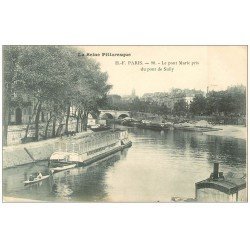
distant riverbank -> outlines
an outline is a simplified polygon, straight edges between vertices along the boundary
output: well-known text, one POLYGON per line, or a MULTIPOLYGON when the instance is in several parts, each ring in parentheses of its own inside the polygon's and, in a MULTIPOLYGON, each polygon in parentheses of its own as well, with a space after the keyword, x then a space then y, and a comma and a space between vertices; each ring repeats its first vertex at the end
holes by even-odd
POLYGON ((246 140, 247 138, 247 127, 243 126, 229 125, 217 125, 219 126, 214 126, 215 128, 219 128, 223 130, 216 131, 212 131, 204 132, 204 134, 211 135, 227 137, 229 137, 238 139, 242 139, 246 140))

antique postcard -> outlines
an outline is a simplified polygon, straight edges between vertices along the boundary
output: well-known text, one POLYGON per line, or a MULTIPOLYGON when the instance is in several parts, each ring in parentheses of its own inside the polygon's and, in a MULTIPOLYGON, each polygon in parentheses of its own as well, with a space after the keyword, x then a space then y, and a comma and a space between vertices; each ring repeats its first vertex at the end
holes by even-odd
POLYGON ((247 60, 248 46, 113 46, 13 45, 4 45, 2 49, 3 79, 2 90, 3 94, 2 133, 3 137, 2 190, 4 202, 194 202, 247 202, 247 60))

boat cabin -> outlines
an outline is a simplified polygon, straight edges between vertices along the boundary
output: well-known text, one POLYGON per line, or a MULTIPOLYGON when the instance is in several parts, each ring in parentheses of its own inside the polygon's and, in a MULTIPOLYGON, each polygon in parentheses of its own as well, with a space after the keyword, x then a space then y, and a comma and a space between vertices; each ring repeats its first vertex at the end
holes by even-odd
POLYGON ((247 202, 246 181, 244 178, 224 177, 223 172, 219 172, 219 163, 214 163, 214 170, 211 174, 209 178, 199 182, 195 183, 196 195, 196 200, 199 202, 247 202))

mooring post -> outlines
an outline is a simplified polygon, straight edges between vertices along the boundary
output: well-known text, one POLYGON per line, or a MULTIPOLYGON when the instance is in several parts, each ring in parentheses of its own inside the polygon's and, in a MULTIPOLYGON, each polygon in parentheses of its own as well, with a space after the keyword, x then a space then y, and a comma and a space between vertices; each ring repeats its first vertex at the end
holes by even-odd
POLYGON ((214 163, 213 179, 218 179, 219 177, 219 163, 214 163))

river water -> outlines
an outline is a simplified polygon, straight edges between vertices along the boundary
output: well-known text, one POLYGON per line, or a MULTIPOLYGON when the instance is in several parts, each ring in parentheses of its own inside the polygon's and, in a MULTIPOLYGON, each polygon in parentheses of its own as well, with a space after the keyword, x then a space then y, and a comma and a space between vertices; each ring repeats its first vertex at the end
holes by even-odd
POLYGON ((6 196, 46 201, 61 202, 170 202, 172 197, 176 196, 184 198, 195 198, 195 183, 208 177, 212 171, 214 161, 220 163, 220 170, 227 174, 230 172, 237 176, 242 176, 246 171, 246 140, 206 135, 200 133, 179 131, 169 131, 161 132, 135 128, 128 128, 131 139, 133 143, 132 147, 122 151, 90 165, 86 167, 80 167, 55 174, 51 177, 36 184, 24 186, 23 182, 29 175, 38 171, 43 171, 47 169, 48 162, 39 162, 35 165, 29 164, 23 166, 15 167, 3 170, 3 195, 6 196))

